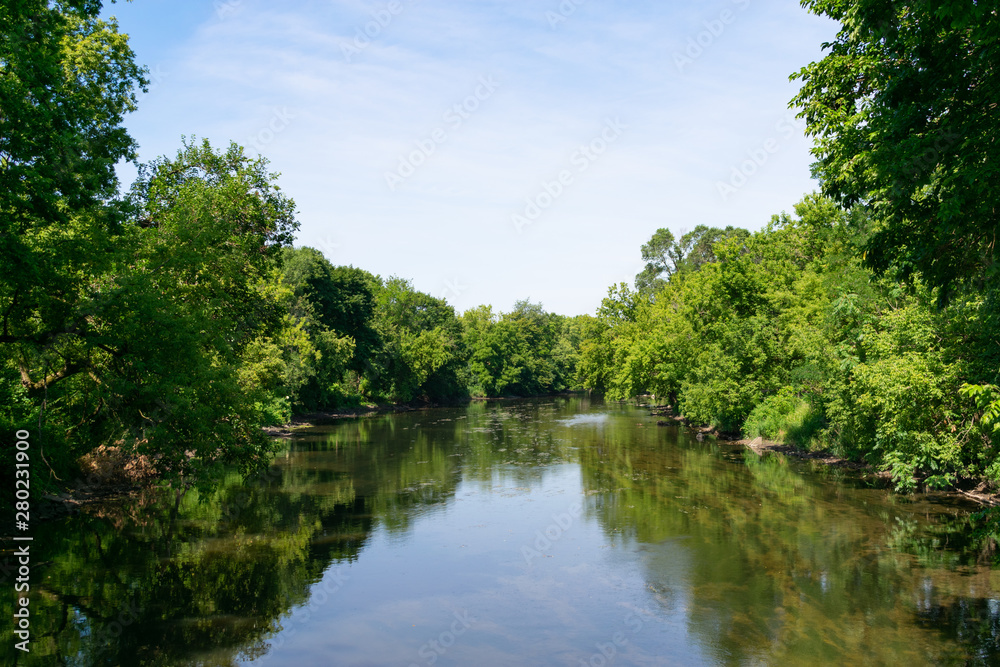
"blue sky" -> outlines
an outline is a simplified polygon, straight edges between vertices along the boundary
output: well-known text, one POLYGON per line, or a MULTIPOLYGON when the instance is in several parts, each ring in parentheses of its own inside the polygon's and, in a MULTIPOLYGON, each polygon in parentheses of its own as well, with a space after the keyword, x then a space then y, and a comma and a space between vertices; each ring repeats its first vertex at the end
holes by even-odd
MULTIPOLYGON (((334 264, 351 264, 380 275, 410 278, 417 289, 448 300, 460 312, 484 302, 503 312, 524 297, 562 314, 594 313, 611 284, 632 280, 641 267, 639 247, 661 226, 680 234, 700 224, 758 229, 817 186, 809 177, 810 143, 788 105, 798 86, 788 75, 822 56, 821 43, 833 39, 837 26, 788 1, 741 0, 671 3, 565 0, 448 2, 444 0, 217 1, 193 3, 142 0, 108 5, 153 82, 126 124, 139 144, 141 162, 178 151, 182 135, 204 137, 220 148, 232 140, 269 159, 283 189, 297 202, 301 227, 296 244, 319 248, 334 264)), ((135 171, 127 166, 120 172, 127 185, 135 171)))

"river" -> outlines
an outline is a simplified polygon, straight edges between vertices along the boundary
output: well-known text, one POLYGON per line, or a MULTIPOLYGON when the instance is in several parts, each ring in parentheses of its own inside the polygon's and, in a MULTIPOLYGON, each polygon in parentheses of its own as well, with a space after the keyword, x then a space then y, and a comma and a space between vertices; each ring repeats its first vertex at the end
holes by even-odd
POLYGON ((115 665, 443 665, 988 664, 1000 661, 1000 570, 993 568, 995 541, 972 536, 969 506, 947 497, 901 496, 870 485, 852 472, 779 456, 759 457, 741 447, 661 425, 642 407, 604 404, 581 396, 508 401, 374 416, 303 430, 285 444, 267 474, 245 487, 235 472, 213 487, 175 492, 151 491, 94 507, 84 514, 39 525, 34 543, 33 654, 9 656, 20 664, 115 665))

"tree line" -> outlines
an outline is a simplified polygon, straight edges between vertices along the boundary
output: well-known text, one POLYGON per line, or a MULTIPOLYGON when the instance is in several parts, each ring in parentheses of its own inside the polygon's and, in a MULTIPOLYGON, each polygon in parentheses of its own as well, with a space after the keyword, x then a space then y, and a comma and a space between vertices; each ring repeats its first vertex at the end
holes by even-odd
POLYGON ((994 447, 1000 428, 1000 357, 998 289, 1000 158, 1000 73, 997 68, 1000 28, 997 2, 890 2, 886 0, 805 0, 803 6, 842 24, 835 40, 824 46, 827 55, 791 76, 802 84, 793 102, 815 142, 813 171, 822 192, 803 198, 792 216, 780 214, 762 231, 698 228, 676 241, 668 230, 659 230, 641 250, 647 265, 632 288, 614 286, 600 308, 598 336, 584 342, 581 363, 584 385, 618 400, 646 392, 665 397, 685 418, 729 431, 833 450, 887 472, 901 490, 966 482, 1000 483, 1000 460, 994 447))
POLYGON ((611 289, 599 312, 595 336, 583 342, 580 365, 584 386, 617 400, 653 393, 689 421, 747 437, 760 437, 814 449, 827 449, 888 471, 899 488, 952 485, 962 478, 998 478, 1000 462, 992 447, 996 424, 985 402, 995 389, 1000 354, 995 337, 1000 325, 996 290, 954 290, 947 307, 939 306, 940 288, 915 275, 906 280, 868 268, 860 250, 877 224, 864 208, 847 211, 822 195, 812 194, 795 206, 795 215, 779 214, 761 231, 699 228, 692 235, 717 239, 707 256, 661 229, 643 250, 650 257, 653 248, 664 249, 637 278, 634 290, 624 283, 611 289))
POLYGON ((101 3, 30 1, 0 8, 0 421, 7 432, 32 427, 39 442, 38 479, 61 480, 97 445, 118 448, 169 477, 207 477, 232 465, 247 471, 264 463, 272 446, 260 426, 287 421, 293 413, 377 403, 456 400, 476 396, 532 395, 584 388, 620 400, 653 393, 691 422, 840 452, 889 472, 899 487, 946 486, 969 478, 1000 482, 1000 462, 992 449, 1000 422, 996 192, 1000 191, 1000 77, 995 66, 1000 32, 996 3, 891 3, 885 0, 811 0, 802 4, 843 24, 824 58, 793 75, 803 84, 793 102, 815 140, 813 169, 821 188, 759 231, 699 225, 679 238, 662 228, 640 250, 646 265, 632 286, 614 285, 595 316, 559 316, 525 300, 504 314, 484 305, 461 314, 399 277, 384 278, 351 266, 334 266, 313 248, 294 248, 295 208, 262 157, 185 138, 177 154, 142 165, 130 189, 121 188, 114 165, 136 158, 136 145, 122 123, 149 82, 114 19, 100 19, 101 3))
MULTIPOLYGON (((100 2, 37 2, 6 3, 0 11, 0 251, 0 422, 6 432, 31 428, 38 482, 70 479, 79 457, 98 447, 110 447, 170 478, 209 478, 232 465, 247 471, 264 463, 273 446, 260 426, 288 421, 294 412, 335 409, 370 402, 442 401, 468 397, 555 392, 576 388, 577 349, 589 318, 564 318, 524 300, 508 314, 482 307, 460 317, 445 301, 417 291, 404 278, 382 278, 353 267, 334 267, 314 249, 291 247, 297 225, 294 201, 281 190, 264 157, 251 157, 236 143, 222 148, 185 138, 177 154, 139 166, 137 180, 125 190, 116 178, 115 163, 136 160, 136 145, 122 124, 149 82, 114 19, 100 19, 100 2)), ((12 457, 12 440, 2 450, 12 457)))

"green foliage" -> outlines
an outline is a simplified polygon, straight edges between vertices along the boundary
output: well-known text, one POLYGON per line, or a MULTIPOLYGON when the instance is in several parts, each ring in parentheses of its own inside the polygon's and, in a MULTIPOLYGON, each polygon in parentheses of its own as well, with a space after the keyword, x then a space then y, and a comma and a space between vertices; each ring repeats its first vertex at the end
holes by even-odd
POLYGON ((370 364, 373 356, 381 348, 381 341, 374 327, 376 293, 381 288, 378 278, 364 270, 348 266, 333 266, 317 250, 310 248, 288 249, 283 253, 284 281, 293 287, 296 298, 295 315, 300 318, 308 315, 314 319, 316 324, 355 340, 355 354, 348 365, 351 370, 361 373, 370 364))
MULTIPOLYGON (((278 191, 263 159, 249 159, 237 145, 218 153, 205 142, 186 144, 174 160, 164 158, 142 168, 129 198, 130 217, 110 233, 99 233, 89 223, 91 211, 78 212, 57 228, 80 239, 76 245, 41 243, 50 252, 69 246, 60 268, 72 277, 55 296, 58 306, 37 300, 29 313, 9 306, 4 371, 17 370, 22 388, 16 395, 23 407, 34 404, 44 437, 58 452, 52 463, 69 475, 75 458, 102 444, 114 445, 130 457, 142 456, 165 476, 208 475, 223 464, 250 468, 262 462, 270 446, 259 430, 271 399, 266 384, 241 367, 254 345, 282 334, 284 307, 273 285, 275 255, 296 227, 293 202, 278 191), (73 253, 100 255, 100 262, 74 263, 73 253)), ((24 411, 12 419, 23 425, 24 411)))
MULTIPOLYGON (((114 269, 113 238, 120 233, 125 207, 118 197, 117 162, 134 159, 135 144, 123 126, 123 116, 136 108, 135 90, 145 86, 144 70, 136 65, 126 37, 118 32, 116 22, 99 20, 100 3, 53 3, 32 1, 3 4, 0 8, 0 176, 0 353, 0 423, 12 431, 32 424, 32 433, 47 443, 47 460, 60 471, 76 458, 66 447, 66 429, 88 414, 66 406, 62 391, 46 392, 50 382, 66 381, 81 371, 94 342, 87 339, 83 302, 95 289, 93 278, 114 269), (47 419, 58 414, 73 414, 72 420, 47 419)), ((32 479, 41 485, 52 479, 46 465, 32 459, 39 467, 32 479)))
POLYGON ((989 433, 997 433, 1000 429, 1000 389, 994 385, 975 385, 965 384, 959 389, 961 396, 974 399, 981 412, 979 420, 983 428, 989 433))
POLYGON ((950 484, 965 476, 1000 480, 1000 462, 992 448, 998 411, 993 385, 997 378, 996 309, 995 291, 954 293, 946 310, 937 309, 938 293, 913 276, 908 285, 875 276, 862 265, 855 243, 866 240, 872 218, 864 211, 844 211, 828 199, 811 194, 796 206, 796 216, 776 215, 766 229, 747 237, 732 235, 713 244, 711 257, 673 272, 650 302, 621 286, 612 290, 599 311, 597 326, 580 347, 583 385, 618 401, 647 393, 663 398, 693 422, 810 447, 828 446, 889 472, 900 489, 950 484))
POLYGON ((679 247, 673 235, 669 230, 662 228, 656 231, 648 243, 641 247, 642 260, 646 263, 643 271, 636 276, 635 284, 638 291, 648 294, 654 294, 677 269, 683 258, 679 251, 679 247))
POLYGON ((186 144, 174 160, 161 159, 142 169, 130 195, 136 217, 119 238, 119 260, 113 274, 102 277, 81 307, 87 323, 80 341, 70 339, 58 353, 72 365, 70 351, 89 360, 78 364, 87 374, 75 373, 66 401, 85 401, 95 412, 86 441, 99 442, 111 438, 132 451, 154 458, 163 471, 184 475, 209 465, 235 463, 247 466, 259 461, 267 446, 257 428, 262 417, 256 405, 267 401, 265 385, 247 382, 240 368, 251 344, 281 335, 284 309, 278 292, 273 286, 275 256, 295 228, 294 203, 279 191, 262 158, 247 158, 236 144, 216 152, 207 142, 186 144))
POLYGON ((524 300, 517 302, 511 312, 496 316, 488 305, 466 311, 462 317, 465 344, 468 356, 467 381, 472 395, 491 397, 508 395, 523 396, 538 395, 581 388, 577 370, 581 363, 580 349, 588 337, 593 319, 588 316, 569 318, 545 312, 541 305, 524 300))
POLYGON ((784 386, 777 394, 767 397, 751 411, 743 426, 743 432, 750 438, 761 437, 768 440, 791 444, 807 448, 814 444, 825 426, 822 412, 818 410, 807 400, 796 394, 792 387, 784 386))
POLYGON ((282 257, 283 282, 291 292, 289 307, 290 322, 301 329, 302 345, 290 340, 283 347, 284 386, 292 410, 296 412, 338 408, 358 403, 361 398, 359 387, 359 370, 371 363, 371 356, 382 345, 374 326, 375 292, 378 288, 377 277, 354 267, 334 267, 315 248, 285 248, 282 257))
POLYGON ((672 275, 687 271, 696 271, 703 265, 717 261, 715 253, 716 245, 725 242, 743 243, 749 236, 749 232, 745 229, 729 226, 723 229, 700 225, 677 240, 669 230, 660 228, 653 236, 650 241, 641 248, 642 259, 646 264, 642 272, 636 276, 635 287, 644 296, 652 297, 665 285, 672 275))
POLYGON ((793 101, 802 111, 809 133, 817 137, 813 151, 824 192, 848 206, 864 204, 872 216, 873 230, 864 247, 868 263, 880 272, 894 266, 907 276, 919 273, 930 286, 946 288, 937 293, 943 304, 948 299, 952 283, 971 281, 981 287, 984 272, 995 272, 1000 215, 994 203, 1000 165, 1000 148, 995 139, 1000 123, 996 114, 988 111, 1000 96, 1000 82, 995 65, 1000 33, 1000 22, 995 3, 943 2, 895 3, 888 0, 808 0, 802 4, 843 24, 824 58, 801 69, 794 77, 802 81, 802 88, 793 101))
POLYGON ((135 144, 122 125, 124 115, 136 108, 135 89, 145 87, 144 70, 136 65, 126 36, 118 33, 116 21, 99 19, 101 2, 45 2, 33 0, 4 4, 0 10, 0 96, 4 131, 0 135, 0 248, 3 266, 14 268, 5 277, 3 289, 17 291, 23 308, 30 309, 48 285, 66 278, 54 249, 33 243, 41 233, 64 234, 60 228, 83 209, 101 214, 89 222, 103 229, 113 225, 116 212, 109 202, 117 196, 118 183, 114 168, 118 160, 135 158, 135 144))
POLYGON ((465 395, 465 388, 459 378, 464 362, 464 350, 462 346, 462 326, 453 309, 444 301, 415 290, 409 281, 394 277, 385 281, 376 294, 375 329, 384 344, 362 380, 362 391, 378 399, 400 402, 422 399, 435 401, 458 398, 465 395))

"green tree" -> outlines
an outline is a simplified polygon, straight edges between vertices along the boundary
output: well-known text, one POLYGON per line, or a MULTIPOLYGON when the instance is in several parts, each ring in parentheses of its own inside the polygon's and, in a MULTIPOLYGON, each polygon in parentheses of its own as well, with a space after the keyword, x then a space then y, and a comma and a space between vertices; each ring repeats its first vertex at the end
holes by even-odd
POLYGON ((300 323, 310 342, 313 352, 302 354, 294 347, 286 347, 287 388, 294 397, 294 410, 312 410, 336 408, 359 400, 361 379, 364 373, 373 367, 373 359, 382 347, 382 341, 376 327, 376 292, 381 289, 378 278, 367 272, 353 267, 334 267, 317 249, 303 248, 285 248, 282 257, 283 279, 292 291, 291 316, 300 323))
POLYGON ((37 422, 41 457, 55 475, 72 469, 77 457, 100 445, 111 445, 167 475, 188 475, 229 463, 249 467, 260 462, 269 446, 258 428, 271 401, 267 345, 291 335, 275 270, 278 250, 289 241, 296 227, 293 202, 280 193, 263 159, 251 160, 235 145, 217 153, 207 144, 186 143, 175 159, 163 158, 143 167, 127 199, 121 196, 114 169, 117 162, 135 158, 135 144, 122 126, 123 115, 136 107, 135 91, 147 82, 116 22, 100 20, 101 2, 4 3, 0 12, 0 259, 5 269, 0 277, 0 396, 5 397, 2 422, 20 428, 37 422))
POLYGON ((733 239, 743 242, 749 237, 749 232, 745 229, 728 226, 724 229, 699 225, 676 241, 670 230, 660 228, 647 243, 641 247, 642 258, 646 265, 642 272, 636 276, 635 287, 641 294, 652 297, 670 280, 671 276, 687 271, 696 271, 703 265, 717 261, 715 250, 716 244, 733 239))
POLYGON ((653 235, 649 241, 641 247, 642 261, 646 263, 643 271, 636 275, 635 286, 637 290, 646 295, 653 295, 678 268, 683 258, 683 254, 672 232, 665 228, 660 228, 653 235))
POLYGON ((284 281, 292 287, 302 310, 309 304, 318 323, 341 336, 348 336, 356 342, 355 354, 349 365, 352 370, 363 372, 381 345, 374 323, 376 304, 376 292, 381 288, 378 278, 367 271, 351 266, 333 266, 316 248, 287 248, 283 254, 284 281))
MULTIPOLYGON (((100 2, 46 2, 34 1, 4 3, 0 10, 0 192, 0 257, 7 270, 0 285, 4 305, 4 340, 22 341, 30 332, 9 330, 16 324, 25 322, 40 304, 55 299, 66 287, 66 259, 50 249, 68 236, 66 228, 85 211, 91 214, 85 223, 107 234, 121 220, 115 202, 119 186, 114 167, 118 161, 135 159, 135 143, 122 124, 124 115, 136 108, 135 90, 145 86, 144 70, 136 65, 126 36, 118 33, 115 20, 99 20, 100 2), (51 297, 45 298, 51 288, 59 290, 51 297)), ((78 245, 84 238, 73 237, 78 245)))
POLYGON ((995 271, 1000 220, 994 197, 1000 184, 1000 121, 995 104, 1000 95, 1000 73, 996 66, 996 51, 1000 42, 1000 19, 995 2, 891 2, 887 0, 805 0, 804 5, 843 24, 824 59, 803 68, 792 77, 802 80, 802 88, 794 100, 806 121, 808 133, 817 138, 813 152, 824 192, 845 205, 865 204, 871 214, 873 227, 864 249, 868 264, 881 272, 894 266, 907 276, 920 272, 931 287, 941 287, 940 301, 947 301, 950 286, 995 271))
MULTIPOLYGON (((45 407, 42 423, 48 433, 61 439, 58 462, 69 468, 76 457, 101 444, 114 445, 131 457, 143 457, 163 474, 174 476, 204 473, 227 463, 249 468, 261 462, 270 445, 259 430, 269 398, 263 376, 243 367, 261 341, 281 336, 286 323, 275 271, 277 253, 296 227, 293 202, 278 190, 263 158, 249 159, 237 145, 217 153, 207 142, 186 144, 174 159, 163 158, 143 167, 129 197, 132 215, 113 236, 103 237, 104 271, 93 267, 81 275, 76 290, 61 294, 59 319, 64 326, 41 339, 12 346, 24 389, 45 407)), ((27 324, 45 321, 46 310, 27 324)))
POLYGON ((401 402, 417 399, 442 400, 455 398, 465 395, 466 391, 458 376, 465 363, 462 341, 462 327, 453 309, 445 301, 415 290, 409 281, 394 277, 387 279, 377 292, 375 326, 383 345, 363 377, 363 392, 374 397, 401 402))
POLYGON ((699 225, 693 230, 683 235, 678 244, 678 254, 683 258, 677 269, 693 271, 706 264, 718 261, 715 251, 715 247, 719 242, 734 240, 741 243, 746 241, 751 235, 746 229, 728 226, 724 229, 699 225))
POLYGON ((114 268, 113 240, 122 230, 124 214, 114 167, 119 161, 135 159, 135 144, 123 126, 123 116, 136 108, 135 91, 145 86, 144 70, 136 65, 126 36, 118 33, 115 20, 99 20, 101 2, 5 2, 0 8, 0 267, 0 399, 0 423, 21 429, 29 419, 37 421, 49 384, 83 371, 85 363, 78 354, 64 359, 58 352, 70 344, 94 346, 80 299, 99 291, 92 278, 114 268))
POLYGON ((258 463, 267 446, 259 431, 264 390, 239 372, 248 349, 255 341, 281 335, 287 310, 275 288, 277 258, 297 227, 293 202, 279 190, 264 158, 248 158, 235 143, 223 152, 194 141, 185 144, 174 159, 162 158, 141 169, 130 195, 135 217, 117 244, 115 271, 95 279, 94 293, 80 304, 89 338, 68 341, 54 352, 86 370, 67 391, 66 401, 80 402, 93 413, 88 422, 104 436, 87 438, 91 443, 111 439, 152 458, 163 472, 188 473, 211 465, 234 463, 247 466, 258 463))

